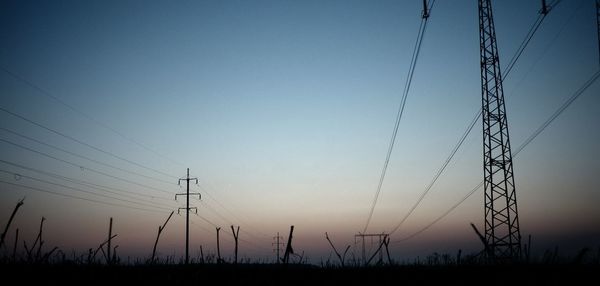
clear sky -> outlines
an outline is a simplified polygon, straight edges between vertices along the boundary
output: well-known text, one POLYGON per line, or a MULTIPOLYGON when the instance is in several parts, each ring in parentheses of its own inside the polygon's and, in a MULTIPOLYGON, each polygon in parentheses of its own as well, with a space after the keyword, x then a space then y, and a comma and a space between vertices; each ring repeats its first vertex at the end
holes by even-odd
MULTIPOLYGON (((149 257, 157 230, 172 209, 183 206, 181 199, 174 201, 174 194, 186 190, 176 184, 188 167, 200 183, 190 189, 202 193, 202 201, 192 200, 199 214, 191 216, 191 247, 195 257, 201 244, 205 253, 215 253, 215 225, 230 233, 230 225, 241 225, 240 255, 254 259, 273 259, 272 243, 277 231, 286 238, 290 224, 295 226, 293 247, 314 262, 329 258, 330 250, 323 233, 327 231, 339 248, 354 243, 354 234, 363 230, 378 182, 401 97, 421 17, 422 1, 0 1, 0 107, 107 152, 97 151, 0 110, 0 225, 4 226, 17 200, 27 197, 8 235, 9 246, 14 239, 14 228, 19 227, 21 240, 34 241, 40 218, 45 216, 45 245, 82 253, 100 244, 107 236, 109 217, 114 217, 115 242, 124 256, 149 257), (40 192, 11 183, 97 201, 93 202, 40 192), (101 186, 82 186, 39 170, 101 186)), ((390 231, 413 205, 438 170, 481 105, 477 2, 437 0, 433 7, 385 181, 368 231, 390 231)), ((586 246, 595 248, 600 240, 599 139, 600 84, 595 83, 517 157, 514 164, 522 236, 532 235, 536 252, 557 245, 566 251, 586 246)), ((599 68, 594 0, 561 1, 550 13, 504 83, 511 139, 514 150, 529 136, 599 68)), ((483 179, 480 121, 445 172, 412 215, 392 237, 392 241, 411 235, 444 213, 483 179)), ((476 251, 482 248, 469 223, 483 227, 483 194, 481 189, 439 222, 412 239, 392 245, 392 254, 400 260, 435 252, 476 251)), ((493 2, 501 66, 503 70, 539 14, 540 0, 493 2)), ((184 215, 172 217, 159 243, 159 255, 180 257, 184 250, 184 215)), ((233 238, 223 233, 222 252, 230 257, 233 238)))

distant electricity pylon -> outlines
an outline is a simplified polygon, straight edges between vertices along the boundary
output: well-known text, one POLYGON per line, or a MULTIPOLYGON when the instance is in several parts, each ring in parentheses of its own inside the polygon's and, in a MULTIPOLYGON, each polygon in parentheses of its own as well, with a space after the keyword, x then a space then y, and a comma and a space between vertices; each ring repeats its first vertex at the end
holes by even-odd
POLYGON ((482 98, 484 185, 485 239, 489 248, 490 259, 498 261, 517 259, 521 257, 521 239, 517 208, 517 202, 514 181, 512 158, 502 83, 497 45, 491 4, 491 0, 478 0, 479 18, 482 98))
POLYGON ((186 193, 182 193, 178 194, 175 195, 175 200, 177 200, 177 196, 181 195, 185 195, 186 197, 186 207, 184 208, 179 208, 178 210, 178 214, 181 209, 184 209, 186 213, 186 237, 185 260, 185 264, 189 264, 189 213, 190 209, 194 209, 197 214, 197 208, 195 207, 190 208, 189 203, 189 198, 190 194, 193 195, 198 195, 200 200, 201 198, 201 194, 199 193, 190 193, 189 190, 189 184, 190 180, 195 180, 196 184, 198 183, 198 179, 196 178, 190 178, 189 175, 189 168, 187 168, 187 178, 179 179, 178 182, 179 186, 182 180, 186 181, 187 186, 186 187, 186 193))
POLYGON ((280 236, 279 232, 277 232, 277 235, 272 239, 276 242, 273 242, 272 245, 276 248, 272 250, 275 252, 276 252, 277 260, 278 265, 280 262, 280 246, 282 246, 285 244, 279 240, 284 238, 280 236))
POLYGON ((371 248, 374 242, 373 239, 376 238, 378 239, 377 245, 380 247, 373 253, 373 257, 375 254, 379 254, 379 262, 381 263, 383 260, 383 254, 381 251, 381 247, 383 243, 390 235, 386 233, 379 233, 367 234, 358 232, 355 236, 355 246, 360 239, 361 243, 361 257, 364 265, 366 265, 372 260, 367 257, 366 241, 367 237, 371 239, 371 248))

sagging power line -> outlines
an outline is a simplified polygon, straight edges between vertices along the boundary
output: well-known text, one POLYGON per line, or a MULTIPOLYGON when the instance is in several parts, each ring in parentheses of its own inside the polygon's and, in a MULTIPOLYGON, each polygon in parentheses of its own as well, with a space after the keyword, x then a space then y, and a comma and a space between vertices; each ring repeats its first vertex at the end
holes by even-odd
POLYGON ((421 21, 410 64, 400 105, 397 114, 392 134, 381 173, 377 188, 371 205, 366 223, 362 233, 366 233, 372 218, 374 210, 378 200, 386 174, 390 159, 394 146, 399 127, 412 81, 416 65, 418 59, 427 25, 427 21, 429 17, 434 4, 435 0, 432 1, 430 6, 428 6, 427 1, 424 0, 421 21))
MULTIPOLYGON (((0 163, 1 163, 24 170, 37 173, 45 176, 75 184, 91 188, 125 197, 127 197, 138 200, 142 197, 153 199, 159 198, 168 201, 172 201, 161 197, 157 197, 151 196, 147 194, 111 187, 99 184, 60 175, 55 173, 44 171, 39 169, 26 166, 12 162, 0 159, 0 163)), ((146 200, 147 202, 156 203, 152 201, 146 200)))
MULTIPOLYGON (((597 81, 600 76, 600 70, 598 70, 578 89, 540 126, 517 148, 513 154, 513 159, 515 158, 534 140, 555 120, 576 100, 593 84, 597 81)), ((450 207, 450 208, 424 227, 413 233, 401 239, 393 241, 396 243, 406 241, 422 233, 444 218, 448 215, 482 187, 484 182, 482 180, 463 197, 456 203, 450 207)))
MULTIPOLYGON (((470 134, 476 124, 479 120, 482 114, 482 107, 476 113, 461 136, 456 144, 453 148, 450 153, 424 190, 416 201, 405 215, 395 227, 390 232, 391 235, 398 231, 404 223, 412 214, 420 204, 444 172, 460 148, 464 143, 466 139, 470 134)), ((538 30, 541 24, 548 14, 560 1, 556 1, 548 7, 545 2, 542 4, 542 8, 540 14, 531 27, 507 66, 504 73, 502 75, 501 81, 504 82, 512 70, 516 63, 527 47, 531 40, 538 30)))
POLYGON ((36 84, 31 81, 26 79, 22 76, 15 73, 0 65, 0 68, 7 74, 17 80, 29 86, 38 92, 38 93, 50 98, 69 109, 75 113, 108 130, 114 133, 120 137, 134 144, 159 157, 166 159, 171 162, 180 166, 184 166, 183 164, 152 149, 136 140, 135 140, 112 127, 96 119, 95 118, 61 99, 57 96, 53 95, 52 93, 36 84))
POLYGON ((166 173, 150 167, 145 166, 141 164, 125 158, 121 156, 115 154, 111 152, 95 146, 91 144, 78 139, 64 133, 51 128, 44 125, 26 117, 17 113, 11 111, 0 106, 0 110, 12 116, 20 119, 38 127, 67 139, 94 150, 122 161, 153 172, 168 177, 172 178, 176 178, 176 177, 166 173))
POLYGON ((48 143, 42 141, 12 130, 0 126, 0 130, 36 143, 67 154, 107 167, 130 174, 134 175, 148 179, 169 184, 173 184, 174 183, 161 179, 145 175, 138 172, 133 171, 129 170, 110 164, 82 155, 48 143))
POLYGON ((27 147, 21 145, 11 141, 0 138, 0 141, 18 148, 20 148, 46 157, 72 166, 78 168, 82 170, 87 170, 110 178, 122 181, 128 183, 140 186, 141 187, 154 190, 155 191, 170 194, 169 192, 150 186, 143 184, 127 179, 109 174, 105 172, 79 164, 77 164, 67 160, 61 159, 55 156, 27 147))
MULTIPOLYGON (((202 186, 200 182, 197 186, 198 186, 203 193, 211 200, 215 202, 218 206, 230 215, 234 220, 243 225, 250 226, 247 222, 239 217, 233 212, 219 201, 216 197, 216 195, 211 195, 207 188, 202 186)), ((215 208, 209 205, 207 201, 202 201, 202 203, 208 206, 216 215, 229 224, 234 224, 232 221, 228 219, 221 213, 215 208)), ((268 235, 260 232, 256 232, 259 236, 253 234, 243 229, 242 228, 241 232, 253 237, 258 238, 262 235, 262 239, 268 239, 271 237, 268 235)))
POLYGON ((142 208, 119 204, 112 203, 78 196, 56 192, 35 187, 0 180, 0 183, 16 187, 20 187, 38 192, 51 194, 68 198, 86 201, 101 204, 129 209, 133 209, 138 210, 150 212, 160 213, 164 213, 164 211, 160 211, 155 209, 142 208))
POLYGON ((68 189, 79 192, 101 197, 120 201, 129 203, 136 204, 147 207, 151 207, 159 209, 170 210, 171 208, 158 205, 152 202, 146 203, 140 202, 137 200, 135 201, 106 195, 82 189, 61 184, 41 179, 30 176, 25 175, 11 171, 5 170, 0 169, 1 173, 9 174, 19 178, 20 181, 23 177, 24 178, 42 183, 59 187, 63 189, 68 189))

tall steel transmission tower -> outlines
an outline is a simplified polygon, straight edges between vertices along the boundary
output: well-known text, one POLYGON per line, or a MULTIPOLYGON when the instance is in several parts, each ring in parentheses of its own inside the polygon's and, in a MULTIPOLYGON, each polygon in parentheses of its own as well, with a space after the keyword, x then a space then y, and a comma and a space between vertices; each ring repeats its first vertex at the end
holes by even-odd
POLYGON ((485 238, 488 248, 488 255, 490 259, 497 261, 519 259, 521 254, 521 238, 519 225, 512 159, 502 82, 492 9, 490 0, 478 0, 479 16, 482 98, 484 185, 485 238))

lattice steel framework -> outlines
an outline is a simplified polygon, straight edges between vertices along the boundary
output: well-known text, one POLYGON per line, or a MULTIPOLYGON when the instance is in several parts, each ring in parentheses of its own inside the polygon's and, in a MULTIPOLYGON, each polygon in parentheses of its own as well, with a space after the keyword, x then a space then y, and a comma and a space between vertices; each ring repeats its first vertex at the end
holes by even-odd
POLYGON ((479 14, 480 47, 481 67, 483 136, 484 189, 485 237, 488 248, 487 256, 494 260, 511 260, 520 258, 521 252, 521 240, 517 208, 517 203, 514 180, 512 159, 500 68, 492 10, 491 0, 478 0, 479 14))

